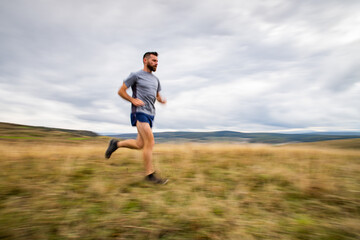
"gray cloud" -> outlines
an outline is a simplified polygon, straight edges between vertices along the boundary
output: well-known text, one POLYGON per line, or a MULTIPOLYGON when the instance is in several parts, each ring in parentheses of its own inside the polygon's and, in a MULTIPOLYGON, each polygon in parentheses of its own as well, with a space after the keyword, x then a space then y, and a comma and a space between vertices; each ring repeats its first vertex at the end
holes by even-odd
POLYGON ((169 99, 167 106, 157 105, 156 130, 179 130, 184 129, 211 130, 226 129, 244 131, 278 131, 295 129, 316 130, 360 130, 359 119, 360 70, 359 62, 360 36, 358 11, 360 7, 359 1, 229 1, 114 1, 27 1, 16 0, 0 2, 0 53, 1 121, 10 121, 28 124, 87 129, 101 132, 122 131, 134 131, 129 125, 129 104, 119 98, 116 92, 129 73, 142 68, 141 57, 146 50, 157 50, 160 54, 157 74, 163 86, 162 94, 169 99))

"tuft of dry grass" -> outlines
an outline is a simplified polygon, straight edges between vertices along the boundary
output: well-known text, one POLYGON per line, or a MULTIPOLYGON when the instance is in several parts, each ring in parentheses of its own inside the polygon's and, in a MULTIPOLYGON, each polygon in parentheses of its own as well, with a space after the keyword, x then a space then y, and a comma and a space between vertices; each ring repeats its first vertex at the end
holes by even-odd
POLYGON ((155 165, 161 175, 170 179, 169 184, 164 186, 155 186, 143 182, 143 166, 140 152, 121 148, 107 161, 103 157, 107 144, 106 138, 83 142, 63 141, 58 144, 45 142, 4 140, 0 142, 0 233, 0 239, 250 239, 302 239, 323 240, 360 239, 360 151, 355 149, 303 146, 284 146, 224 144, 158 144, 154 150, 155 165))

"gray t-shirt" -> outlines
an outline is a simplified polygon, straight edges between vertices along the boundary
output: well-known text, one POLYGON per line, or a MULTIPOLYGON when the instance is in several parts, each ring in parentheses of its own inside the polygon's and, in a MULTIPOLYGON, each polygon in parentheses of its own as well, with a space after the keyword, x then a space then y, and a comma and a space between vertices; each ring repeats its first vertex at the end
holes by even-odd
POLYGON ((143 101, 145 105, 143 106, 137 107, 132 104, 132 113, 138 112, 142 112, 150 115, 155 116, 155 106, 154 106, 156 99, 157 93, 161 91, 161 88, 159 79, 151 73, 149 73, 143 70, 141 70, 130 74, 124 81, 124 82, 128 89, 130 86, 132 89, 132 97, 137 98, 143 101))

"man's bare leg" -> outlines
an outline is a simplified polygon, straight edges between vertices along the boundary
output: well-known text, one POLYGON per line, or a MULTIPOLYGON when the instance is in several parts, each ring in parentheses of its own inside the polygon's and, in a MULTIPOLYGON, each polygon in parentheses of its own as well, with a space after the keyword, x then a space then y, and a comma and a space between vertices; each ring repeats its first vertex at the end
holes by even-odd
POLYGON ((105 158, 109 159, 111 157, 112 153, 116 151, 119 148, 123 147, 133 149, 142 149, 144 144, 143 145, 143 141, 139 133, 136 140, 132 139, 121 141, 116 140, 118 139, 112 139, 109 143, 109 145, 105 153, 105 158))
POLYGON ((146 175, 145 180, 156 184, 165 184, 169 181, 167 179, 163 179, 156 177, 155 170, 154 170, 152 154, 155 142, 152 130, 149 124, 147 123, 137 121, 138 137, 139 135, 143 142, 143 158, 144 162, 145 172, 146 175))
POLYGON ((139 134, 138 135, 136 139, 130 139, 122 141, 117 142, 117 147, 120 148, 125 147, 123 148, 136 149, 142 149, 144 145, 143 141, 139 134))
POLYGON ((145 174, 148 175, 154 173, 154 169, 152 159, 152 155, 153 147, 155 142, 151 127, 150 127, 149 123, 137 121, 137 125, 138 135, 136 139, 130 139, 122 141, 118 141, 114 139, 110 141, 108 149, 105 154, 106 158, 110 158, 111 154, 118 148, 125 147, 123 148, 138 149, 143 149, 143 157, 145 170, 145 174))
POLYGON ((169 181, 166 179, 157 178, 154 170, 152 154, 155 142, 151 127, 150 127, 149 123, 141 122, 137 121, 136 125, 138 130, 138 134, 136 140, 132 139, 121 141, 114 139, 110 140, 109 146, 105 154, 105 158, 110 158, 111 154, 118 148, 125 147, 123 148, 138 149, 143 149, 143 157, 145 172, 146 175, 145 180, 149 181, 156 184, 165 184, 169 181))
POLYGON ((153 164, 152 157, 153 147, 155 143, 154 138, 151 127, 150 127, 149 123, 141 122, 137 121, 138 137, 142 140, 143 144, 143 156, 145 171, 146 176, 155 172, 153 164))

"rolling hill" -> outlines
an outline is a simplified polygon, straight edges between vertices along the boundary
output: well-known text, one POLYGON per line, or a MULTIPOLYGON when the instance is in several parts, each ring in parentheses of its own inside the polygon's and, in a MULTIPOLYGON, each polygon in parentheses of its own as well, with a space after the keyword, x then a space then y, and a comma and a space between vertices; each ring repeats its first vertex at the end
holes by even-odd
POLYGON ((72 140, 81 139, 95 137, 100 136, 94 132, 83 130, 74 130, 55 128, 44 127, 36 126, 32 126, 16 124, 0 122, 0 139, 15 140, 39 140, 62 139, 74 139, 72 140))

